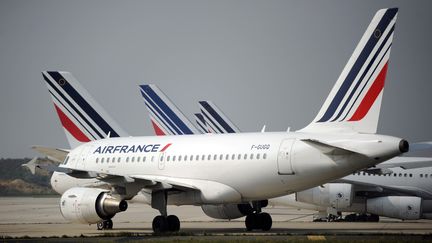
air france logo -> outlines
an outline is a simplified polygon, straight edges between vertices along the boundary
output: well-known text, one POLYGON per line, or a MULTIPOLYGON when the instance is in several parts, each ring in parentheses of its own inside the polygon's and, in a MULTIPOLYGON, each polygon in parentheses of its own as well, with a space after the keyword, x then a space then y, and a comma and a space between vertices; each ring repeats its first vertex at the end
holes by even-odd
POLYGON ((131 146, 127 145, 109 146, 100 146, 92 153, 95 154, 103 154, 124 153, 137 153, 160 152, 164 152, 171 144, 172 143, 167 143, 163 148, 159 150, 161 146, 160 144, 137 145, 133 145, 131 146))

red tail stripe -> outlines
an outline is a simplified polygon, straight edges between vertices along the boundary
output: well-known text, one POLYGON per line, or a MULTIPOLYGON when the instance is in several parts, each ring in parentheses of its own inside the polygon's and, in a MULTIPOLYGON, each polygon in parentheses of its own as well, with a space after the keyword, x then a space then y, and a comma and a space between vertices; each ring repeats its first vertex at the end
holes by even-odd
POLYGON ((386 75, 387 71, 388 63, 386 63, 382 69, 374 82, 361 102, 355 113, 353 115, 349 120, 350 121, 358 121, 364 118, 374 103, 376 99, 383 89, 385 82, 386 75))
POLYGON ((56 110, 61 122, 62 126, 76 139, 81 142, 89 142, 90 140, 71 120, 63 113, 61 109, 58 108, 56 104, 54 104, 56 110))
POLYGON ((158 136, 162 136, 166 135, 160 127, 152 120, 151 122, 155 133, 158 136))

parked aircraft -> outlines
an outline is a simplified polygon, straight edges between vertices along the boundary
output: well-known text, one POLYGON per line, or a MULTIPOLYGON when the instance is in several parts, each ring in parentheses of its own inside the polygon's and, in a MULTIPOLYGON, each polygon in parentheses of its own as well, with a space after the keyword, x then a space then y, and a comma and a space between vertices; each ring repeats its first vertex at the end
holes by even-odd
MULTIPOLYGON (((56 170, 77 178, 95 178, 109 184, 112 189, 78 187, 67 190, 61 198, 61 212, 66 219, 86 223, 108 222, 117 213, 127 208, 127 201, 143 190, 151 194, 151 206, 162 213, 153 220, 153 228, 156 232, 180 230, 180 222, 176 216, 167 214, 166 205, 171 200, 179 200, 183 204, 207 205, 213 208, 216 217, 228 214, 244 214, 246 208, 251 211, 246 218, 246 229, 271 229, 271 216, 260 211, 266 199, 302 190, 376 164, 408 151, 408 143, 403 139, 375 134, 376 130, 384 83, 397 9, 382 9, 376 14, 333 89, 314 121, 300 131, 284 133, 251 133, 210 135, 148 137, 110 137, 85 143, 69 151, 51 150, 68 156, 56 170)), ((74 100, 69 106, 81 106, 79 95, 60 72, 43 72, 46 81, 61 94, 74 100)), ((70 125, 72 119, 68 117, 62 124, 69 136, 79 141, 84 139, 76 129, 77 124, 70 125)), ((64 115, 68 105, 58 107, 64 115)), ((108 134, 115 130, 106 129, 108 134)), ((49 153, 50 149, 45 147, 45 152, 49 153)))

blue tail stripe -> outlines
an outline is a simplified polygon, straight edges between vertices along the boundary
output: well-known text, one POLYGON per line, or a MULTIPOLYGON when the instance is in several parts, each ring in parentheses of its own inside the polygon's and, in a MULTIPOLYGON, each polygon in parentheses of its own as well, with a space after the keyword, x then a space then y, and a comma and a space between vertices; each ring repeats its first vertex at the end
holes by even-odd
POLYGON ((149 85, 141 85, 142 90, 147 94, 149 95, 149 96, 162 110, 181 130, 183 134, 194 134, 190 128, 180 119, 164 101, 159 97, 149 85))
POLYGON ((222 117, 206 102, 204 101, 199 101, 199 102, 206 111, 213 117, 214 117, 217 122, 229 133, 235 133, 234 129, 232 129, 230 125, 228 125, 222 117))
POLYGON ((48 89, 48 91, 51 95, 68 113, 69 114, 84 128, 87 132, 93 139, 91 140, 97 140, 97 139, 81 122, 61 101, 55 94, 48 89))
POLYGON ((119 137, 119 135, 91 106, 87 102, 70 84, 59 72, 48 72, 48 73, 58 84, 61 79, 65 80, 64 85, 60 85, 61 88, 80 106, 84 111, 107 135, 109 132, 111 137, 119 137))
POLYGON ((380 65, 383 59, 387 53, 390 49, 392 45, 391 43, 388 48, 386 50, 384 54, 381 58, 378 63, 375 67, 373 71, 369 77, 367 81, 363 86, 361 90, 357 96, 349 109, 349 110, 345 115, 343 119, 344 121, 352 109, 354 105, 355 104, 365 88, 366 88, 367 84, 370 82, 371 78, 375 72, 376 70, 380 65))
POLYGON ((197 125, 199 126, 202 131, 202 132, 206 133, 207 129, 205 126, 205 120, 203 116, 201 115, 203 114, 197 113, 194 114, 197 119, 196 120, 197 125))
MULTIPOLYGON (((329 120, 334 114, 345 95, 351 86, 355 78, 369 56, 378 41, 382 36, 376 38, 373 32, 372 34, 348 74, 329 106, 325 113, 322 117, 318 122, 325 122, 329 120)), ((396 14, 398 10, 397 8, 391 8, 393 9, 388 9, 380 21, 375 29, 379 29, 380 31, 384 31, 390 23, 396 14)))
POLYGON ((179 134, 174 131, 173 131, 171 127, 167 124, 166 123, 151 106, 147 103, 145 103, 146 107, 148 108, 150 113, 156 117, 157 117, 158 120, 163 124, 166 129, 168 129, 170 134, 172 135, 179 134))
POLYGON ((165 113, 161 111, 157 105, 152 101, 146 92, 142 89, 141 88, 141 93, 146 102, 147 107, 152 108, 152 111, 153 109, 155 115, 158 115, 158 117, 161 121, 165 121, 164 123, 170 130, 174 130, 172 134, 183 134, 183 132, 169 119, 165 113))
POLYGON ((89 122, 87 118, 75 107, 63 93, 59 91, 55 85, 43 74, 44 80, 54 89, 56 93, 60 95, 77 114, 82 118, 84 122, 88 124, 93 131, 95 131, 100 138, 104 138, 104 136, 93 126, 91 122, 89 122))
POLYGON ((206 112, 202 110, 202 112, 201 112, 205 118, 207 118, 207 120, 212 124, 209 124, 210 126, 213 125, 212 127, 216 128, 214 129, 217 130, 218 130, 220 134, 221 133, 226 133, 220 129, 213 121, 210 117, 208 117, 209 116, 205 113, 206 112))
MULTIPOLYGON (((381 44, 377 51, 374 55, 370 62, 368 64, 366 68, 357 82, 349 95, 349 96, 344 103, 344 104, 341 109, 340 109, 338 114, 332 121, 339 119, 346 107, 351 100, 353 96, 362 82, 367 73, 370 69, 376 59, 387 42, 389 38, 393 32, 394 28, 394 24, 393 26, 382 43, 381 44)), ((348 111, 347 115, 349 113, 348 111)))

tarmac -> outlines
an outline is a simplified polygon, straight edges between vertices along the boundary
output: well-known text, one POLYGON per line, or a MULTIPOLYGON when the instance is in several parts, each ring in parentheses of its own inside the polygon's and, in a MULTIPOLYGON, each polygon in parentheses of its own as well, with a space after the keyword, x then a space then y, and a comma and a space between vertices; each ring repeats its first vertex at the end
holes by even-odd
MULTIPOLYGON (((206 216, 198 206, 168 206, 168 213, 177 215, 181 222, 181 231, 172 237, 191 236, 250 237, 302 236, 306 239, 317 237, 342 236, 373 236, 406 235, 430 239, 432 231, 432 220, 404 221, 386 218, 381 218, 380 222, 374 223, 322 222, 312 222, 313 211, 292 209, 293 208, 272 208, 264 209, 273 217, 273 228, 267 232, 258 231, 246 232, 244 224, 244 218, 233 220, 216 220, 206 216)), ((147 205, 137 203, 131 204, 126 212, 119 213, 113 218, 114 226, 113 230, 97 230, 95 225, 87 225, 70 223, 63 219, 59 209, 59 198, 55 197, 44 198, 26 197, 2 197, 0 201, 0 238, 55 237, 115 237, 123 236, 148 237, 154 237, 151 227, 151 222, 158 212, 147 205)))

